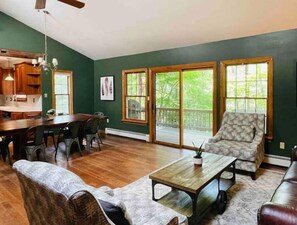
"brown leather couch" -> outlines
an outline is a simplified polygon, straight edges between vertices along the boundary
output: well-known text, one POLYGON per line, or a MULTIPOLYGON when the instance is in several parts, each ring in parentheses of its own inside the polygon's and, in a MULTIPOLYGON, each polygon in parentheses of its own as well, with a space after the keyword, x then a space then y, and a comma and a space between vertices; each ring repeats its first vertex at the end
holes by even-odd
POLYGON ((259 208, 258 213, 258 225, 297 225, 297 146, 295 146, 292 151, 291 163, 279 186, 275 191, 270 201, 264 204, 259 208))

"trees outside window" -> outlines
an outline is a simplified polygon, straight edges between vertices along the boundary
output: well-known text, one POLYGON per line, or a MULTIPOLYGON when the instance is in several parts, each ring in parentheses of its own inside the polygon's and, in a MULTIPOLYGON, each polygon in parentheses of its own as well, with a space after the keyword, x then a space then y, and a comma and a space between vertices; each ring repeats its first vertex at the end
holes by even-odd
POLYGON ((225 111, 239 112, 262 113, 266 115, 266 136, 268 139, 272 139, 273 133, 273 120, 272 122, 273 114, 273 61, 271 57, 260 57, 258 58, 254 58, 231 60, 221 61, 221 68, 221 118, 225 111))
POLYGON ((147 103, 148 99, 147 94, 147 68, 140 68, 142 69, 123 70, 122 73, 122 121, 127 122, 135 123, 146 124, 148 120, 148 115, 147 103))

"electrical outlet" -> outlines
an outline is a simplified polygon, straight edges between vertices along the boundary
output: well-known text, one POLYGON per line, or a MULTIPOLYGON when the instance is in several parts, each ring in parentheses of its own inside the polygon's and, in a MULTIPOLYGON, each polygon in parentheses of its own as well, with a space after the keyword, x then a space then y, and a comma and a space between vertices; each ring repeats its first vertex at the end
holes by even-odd
POLYGON ((285 149, 285 142, 280 142, 280 149, 285 149))
POLYGON ((44 98, 47 98, 47 93, 44 93, 44 98))

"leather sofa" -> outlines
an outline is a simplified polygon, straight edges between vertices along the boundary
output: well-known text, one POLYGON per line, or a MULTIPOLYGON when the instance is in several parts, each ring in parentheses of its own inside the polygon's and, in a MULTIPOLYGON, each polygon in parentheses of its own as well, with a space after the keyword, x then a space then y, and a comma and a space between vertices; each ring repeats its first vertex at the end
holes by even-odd
POLYGON ((270 201, 264 204, 259 208, 257 217, 259 225, 296 225, 297 223, 297 146, 295 146, 292 151, 291 163, 280 184, 274 193, 270 201))

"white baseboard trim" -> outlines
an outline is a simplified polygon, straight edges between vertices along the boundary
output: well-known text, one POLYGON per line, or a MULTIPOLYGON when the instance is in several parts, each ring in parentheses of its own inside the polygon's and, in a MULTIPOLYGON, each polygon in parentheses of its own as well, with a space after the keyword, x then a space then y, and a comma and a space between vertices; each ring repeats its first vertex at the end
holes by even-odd
POLYGON ((141 140, 143 140, 147 142, 149 141, 149 135, 147 134, 135 132, 128 131, 126 130, 122 130, 111 128, 106 128, 105 130, 106 134, 110 134, 119 136, 131 138, 141 140))
MULTIPOLYGON (((117 129, 111 128, 106 128, 105 130, 106 134, 110 134, 119 136, 131 138, 141 140, 145 140, 143 141, 149 142, 149 134, 140 133, 136 132, 132 132, 130 131, 117 129)), ((290 158, 288 157, 279 156, 275 155, 265 154, 264 162, 270 164, 275 165, 288 167, 290 164, 290 158)))
POLYGON ((288 167, 290 165, 290 161, 291 162, 289 157, 278 156, 276 155, 265 154, 264 162, 270 164, 275 165, 288 167))

